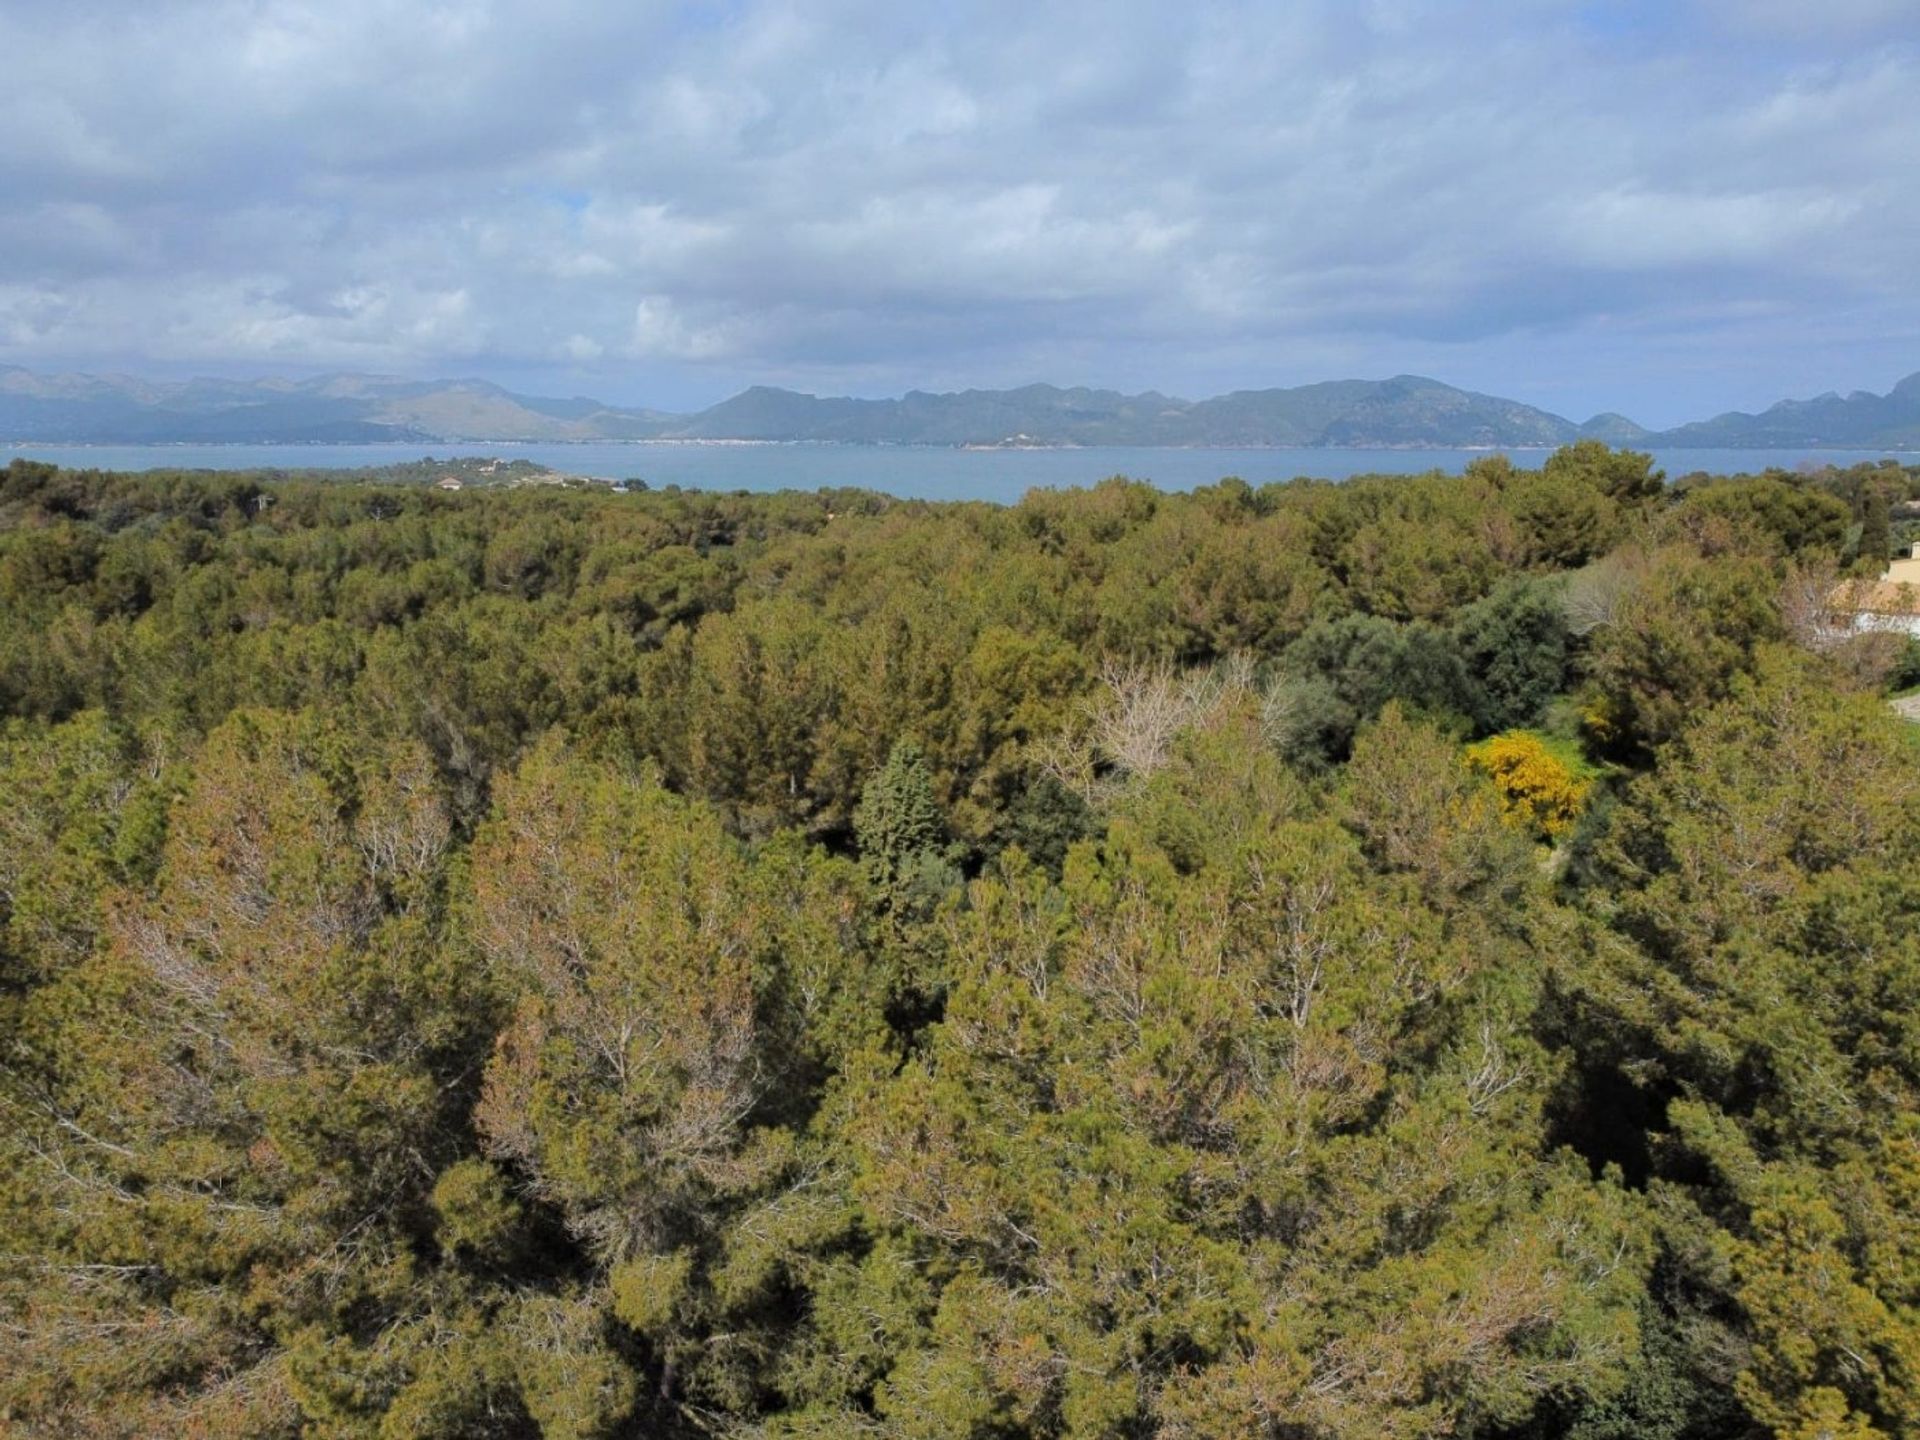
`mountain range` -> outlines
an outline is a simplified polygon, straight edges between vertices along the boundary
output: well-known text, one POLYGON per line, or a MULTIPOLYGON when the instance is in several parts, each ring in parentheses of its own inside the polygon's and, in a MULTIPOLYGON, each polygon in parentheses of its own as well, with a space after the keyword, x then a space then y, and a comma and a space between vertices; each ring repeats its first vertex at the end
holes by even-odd
POLYGON ((331 375, 305 380, 196 380, 162 383, 112 375, 48 374, 0 366, 0 442, 81 443, 276 443, 686 440, 806 441, 955 446, 1053 446, 1406 447, 1555 446, 1590 437, 1616 444, 1664 448, 1821 447, 1874 449, 1920 447, 1920 372, 1901 381, 1885 396, 1863 392, 1781 402, 1758 414, 1735 412, 1656 432, 1612 412, 1578 423, 1529 405, 1412 376, 1243 391, 1195 402, 1164 395, 1036 385, 1009 390, 932 394, 916 390, 896 399, 825 398, 759 385, 693 415, 619 407, 589 399, 531 398, 481 380, 411 381, 364 375, 331 375))

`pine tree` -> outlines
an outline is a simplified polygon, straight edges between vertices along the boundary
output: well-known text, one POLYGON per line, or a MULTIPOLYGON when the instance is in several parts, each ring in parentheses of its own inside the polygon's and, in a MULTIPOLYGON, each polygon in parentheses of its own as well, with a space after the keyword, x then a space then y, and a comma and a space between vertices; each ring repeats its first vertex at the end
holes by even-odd
POLYGON ((866 784, 855 812, 855 831, 865 873, 876 896, 896 913, 927 907, 960 879, 952 862, 946 822, 933 793, 932 777, 922 752, 912 740, 902 739, 896 742, 884 767, 866 784))
POLYGON ((1876 493, 1866 498, 1858 554, 1861 570, 1878 574, 1886 571, 1893 551, 1889 504, 1885 495, 1876 493))

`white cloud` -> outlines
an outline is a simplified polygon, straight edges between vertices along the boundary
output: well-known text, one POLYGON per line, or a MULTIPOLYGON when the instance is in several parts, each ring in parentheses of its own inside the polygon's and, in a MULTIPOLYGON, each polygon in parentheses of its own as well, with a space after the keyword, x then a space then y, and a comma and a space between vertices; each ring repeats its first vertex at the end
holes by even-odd
POLYGON ((629 353, 642 358, 694 361, 706 361, 726 357, 736 352, 742 327, 737 320, 703 324, 690 320, 675 302, 663 295, 642 298, 634 308, 629 353))
POLYGON ((1838 237, 1861 209, 1857 200, 1802 190, 1747 194, 1693 194, 1624 189, 1614 189, 1574 201, 1565 217, 1563 238, 1566 254, 1600 269, 1709 265, 1722 262, 1750 263, 1792 253, 1811 240, 1838 237))

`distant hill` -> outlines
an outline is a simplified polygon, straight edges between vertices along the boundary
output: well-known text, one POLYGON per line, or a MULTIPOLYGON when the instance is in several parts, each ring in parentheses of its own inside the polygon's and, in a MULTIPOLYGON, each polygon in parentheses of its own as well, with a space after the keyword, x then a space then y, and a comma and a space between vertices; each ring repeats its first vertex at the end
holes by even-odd
POLYGON ((1844 397, 1832 392, 1807 401, 1783 400, 1757 415, 1732 411, 1710 420, 1684 425, 1654 437, 1653 443, 1671 446, 1737 447, 1805 445, 1878 448, 1920 446, 1920 372, 1903 379, 1884 397, 1860 390, 1844 397))
POLYGON ((807 441, 958 446, 1280 446, 1399 447, 1556 446, 1589 436, 1613 444, 1667 447, 1920 446, 1920 374, 1902 381, 1886 397, 1865 393, 1781 402, 1759 415, 1733 413, 1659 433, 1618 414, 1606 413, 1580 424, 1535 407, 1414 375, 1243 391, 1195 402, 1152 392, 1140 394, 1045 385, 939 394, 915 391, 894 399, 828 398, 758 386, 693 415, 617 407, 584 397, 555 399, 518 395, 483 380, 413 381, 362 375, 331 375, 303 381, 202 379, 166 384, 119 376, 47 375, 0 366, 0 440, 81 443, 256 443, 689 440, 807 441))
POLYGON ((476 440, 572 441, 650 438, 676 417, 616 408, 588 399, 552 400, 518 396, 482 380, 411 382, 382 377, 333 375, 303 381, 198 379, 168 385, 119 376, 41 375, 15 367, 0 367, 0 439, 77 443, 311 443, 476 440))
POLYGON ((1421 377, 1404 376, 1385 381, 1340 381, 1288 389, 1246 391, 1198 402, 1159 395, 1034 385, 1014 390, 931 394, 916 391, 896 400, 825 399, 758 386, 692 418, 671 432, 692 437, 855 441, 938 445, 1297 446, 1393 446, 1556 445, 1579 437, 1579 426, 1520 403, 1464 391, 1421 377))
POLYGON ((1594 417, 1580 426, 1581 438, 1597 439, 1614 446, 1645 445, 1655 434, 1622 414, 1607 412, 1594 417))

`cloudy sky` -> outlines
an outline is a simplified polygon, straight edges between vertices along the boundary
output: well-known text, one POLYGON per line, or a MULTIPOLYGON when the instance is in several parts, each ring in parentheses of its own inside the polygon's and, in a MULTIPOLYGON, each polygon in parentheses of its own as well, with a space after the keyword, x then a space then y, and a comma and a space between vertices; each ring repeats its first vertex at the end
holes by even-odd
POLYGON ((654 4, 641 0, 2 0, 0 21, 0 362, 169 375, 360 371, 489 377, 522 389, 687 409, 756 382, 868 395, 1049 380, 1186 394, 1413 371, 1584 416, 1613 408, 1655 425, 1828 389, 1882 389, 1920 367, 1920 0, 1336 0, 961 4, 852 0, 654 4))

